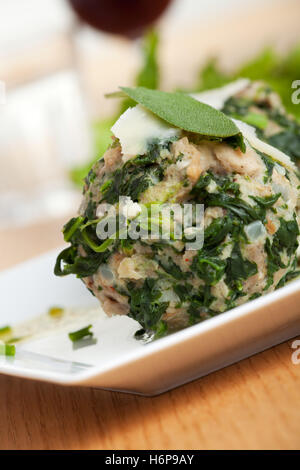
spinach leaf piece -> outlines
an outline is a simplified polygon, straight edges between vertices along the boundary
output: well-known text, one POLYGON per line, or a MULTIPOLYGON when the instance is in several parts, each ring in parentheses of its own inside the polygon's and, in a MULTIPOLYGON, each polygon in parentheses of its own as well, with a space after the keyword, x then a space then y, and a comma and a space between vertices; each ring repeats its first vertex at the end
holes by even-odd
POLYGON ((173 261, 171 257, 169 257, 167 261, 162 261, 158 259, 158 261, 160 265, 166 273, 173 277, 174 279, 179 280, 187 279, 190 275, 190 274, 191 273, 182 271, 182 269, 173 261))
POLYGON ((264 222, 266 221, 266 210, 272 208, 272 207, 279 198, 281 195, 281 193, 280 193, 273 195, 264 197, 250 196, 249 197, 255 201, 258 204, 257 213, 259 219, 264 222))
POLYGON ((300 270, 291 270, 283 276, 276 286, 275 288, 277 289, 284 286, 286 284, 292 280, 297 278, 300 277, 300 270))
POLYGON ((205 252, 204 250, 200 250, 194 258, 191 266, 191 270, 195 272, 199 278, 203 280, 207 285, 211 286, 217 284, 224 274, 226 266, 226 261, 221 259, 213 253, 205 252))
POLYGON ((211 293, 211 289, 209 285, 204 285, 199 288, 197 292, 192 294, 190 297, 190 304, 188 308, 189 318, 189 323, 194 324, 204 320, 208 316, 206 315, 213 316, 217 313, 210 309, 211 303, 216 299, 211 293))
POLYGON ((55 264, 54 271, 55 275, 60 276, 64 276, 70 274, 74 274, 80 278, 87 277, 95 273, 101 264, 105 262, 112 252, 108 250, 102 252, 96 253, 89 245, 86 241, 86 234, 88 231, 88 240, 93 240, 91 241, 99 246, 99 240, 96 234, 95 227, 89 226, 82 230, 81 229, 88 219, 81 217, 77 218, 72 218, 64 227, 63 231, 65 240, 71 243, 72 245, 62 251, 58 256, 55 264), (83 248, 86 254, 84 257, 79 254, 79 245, 83 248))
POLYGON ((237 197, 233 197, 223 193, 217 194, 212 194, 207 195, 204 202, 207 206, 219 206, 227 209, 233 214, 240 218, 246 224, 252 221, 260 219, 260 215, 255 208, 251 206, 247 203, 241 199, 237 197))
POLYGON ((275 271, 276 273, 280 268, 284 268, 286 267, 284 263, 283 263, 281 259, 280 252, 275 248, 277 247, 272 245, 269 239, 267 239, 264 247, 267 254, 267 282, 265 287, 264 290, 267 290, 273 283, 275 271))
POLYGON ((78 248, 74 245, 63 250, 58 256, 55 265, 54 271, 55 275, 59 276, 63 276, 71 274, 75 274, 78 278, 82 278, 90 276, 94 274, 98 269, 101 264, 105 262, 107 258, 111 253, 108 251, 105 253, 90 253, 85 257, 80 256, 78 253, 78 248))
POLYGON ((298 246, 298 242, 297 238, 299 234, 299 229, 297 221, 295 215, 292 220, 287 221, 280 217, 280 226, 273 238, 272 244, 268 238, 265 243, 265 248, 267 255, 267 272, 268 278, 267 283, 264 289, 266 291, 273 283, 274 275, 280 268, 284 268, 288 267, 282 262, 281 255, 286 249, 286 254, 291 257, 296 251, 298 246))
POLYGON ((130 311, 129 316, 133 318, 137 321, 147 330, 151 330, 156 331, 161 317, 166 310, 170 302, 160 302, 159 300, 162 294, 157 285, 157 279, 147 278, 144 282, 143 286, 139 288, 136 287, 134 283, 129 282, 127 286, 130 297, 129 303, 130 305, 130 311))
POLYGON ((189 300, 191 296, 191 294, 193 290, 193 286, 190 284, 187 283, 183 284, 179 283, 173 286, 173 289, 176 294, 179 298, 181 302, 185 302, 189 300))
POLYGON ((201 198, 205 198, 207 196, 207 192, 206 188, 211 182, 215 182, 219 191, 223 193, 223 192, 227 192, 235 196, 239 196, 240 192, 240 188, 239 184, 233 181, 231 177, 225 176, 215 175, 210 172, 205 172, 207 173, 202 174, 192 189, 191 194, 196 195, 201 198))
POLYGON ((162 148, 166 148, 167 144, 162 145, 158 143, 153 142, 149 147, 147 154, 143 156, 138 156, 113 172, 110 179, 111 183, 107 186, 102 185, 102 199, 111 204, 118 202, 120 196, 129 196, 132 200, 137 201, 139 197, 149 186, 153 185, 162 180, 164 172, 163 166, 158 164, 158 159, 162 148))
POLYGON ((235 242, 233 249, 229 258, 227 258, 226 269, 226 283, 231 287, 235 286, 237 281, 245 280, 251 276, 257 273, 258 271, 256 263, 255 263, 243 258, 239 244, 235 242))
POLYGON ((204 245, 205 249, 209 248, 216 247, 225 239, 226 235, 232 231, 233 225, 232 217, 227 216, 220 218, 214 219, 211 223, 205 230, 204 235, 204 245))
POLYGON ((297 250, 298 244, 297 238, 299 234, 299 229, 297 221, 294 215, 294 219, 287 221, 280 217, 280 226, 276 233, 275 233, 272 246, 278 251, 283 251, 281 250, 286 249, 288 255, 291 256, 297 250))

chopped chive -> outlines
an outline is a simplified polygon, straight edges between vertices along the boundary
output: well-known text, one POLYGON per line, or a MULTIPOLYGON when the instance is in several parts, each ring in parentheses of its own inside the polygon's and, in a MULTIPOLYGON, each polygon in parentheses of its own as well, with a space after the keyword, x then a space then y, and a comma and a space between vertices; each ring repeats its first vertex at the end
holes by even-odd
POLYGON ((60 307, 56 306, 54 306, 50 308, 49 307, 48 314, 53 317, 57 317, 61 316, 64 312, 64 309, 60 307))
POLYGON ((89 330, 92 328, 92 325, 88 325, 88 326, 79 330, 74 332, 70 332, 68 336, 72 342, 75 342, 87 337, 92 337, 94 333, 89 330))
POLYGON ((11 344, 6 344, 5 347, 5 355, 7 356, 11 356, 9 357, 15 356, 16 350, 15 345, 11 344))
POLYGON ((1 341, 0 344, 0 355, 9 356, 11 357, 16 355, 15 354, 16 350, 14 345, 9 344, 5 344, 5 343, 1 341))

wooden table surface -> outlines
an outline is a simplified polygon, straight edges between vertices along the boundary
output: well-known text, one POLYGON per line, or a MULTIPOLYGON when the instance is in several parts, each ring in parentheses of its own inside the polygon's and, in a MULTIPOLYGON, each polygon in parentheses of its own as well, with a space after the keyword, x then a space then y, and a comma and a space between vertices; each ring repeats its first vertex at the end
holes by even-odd
MULTIPOLYGON (((69 388, 13 378, 0 375, 0 449, 199 449, 300 449, 300 365, 294 365, 291 360, 292 350, 290 341, 158 397, 147 398, 121 393, 81 388, 69 388)), ((60 221, 55 221, 26 228, 0 231, 0 245, 6 248, 0 259, 0 268, 2 269, 61 244, 60 221)))

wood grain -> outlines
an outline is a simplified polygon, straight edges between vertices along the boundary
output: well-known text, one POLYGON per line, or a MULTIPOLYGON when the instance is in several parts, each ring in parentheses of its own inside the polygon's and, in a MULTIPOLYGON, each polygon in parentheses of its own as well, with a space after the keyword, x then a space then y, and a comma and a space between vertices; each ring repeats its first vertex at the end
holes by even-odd
MULTIPOLYGON (((294 365, 291 360, 292 350, 290 341, 158 397, 147 398, 113 392, 80 388, 68 388, 8 377, 0 375, 0 449, 200 449, 300 449, 300 365, 294 365)), ((0 262, 0 269, 62 243, 58 228, 62 221, 54 221, 49 224, 39 224, 29 228, 0 232, 0 243, 7 248, 0 262), (15 240, 20 240, 22 250, 15 251, 15 240)))

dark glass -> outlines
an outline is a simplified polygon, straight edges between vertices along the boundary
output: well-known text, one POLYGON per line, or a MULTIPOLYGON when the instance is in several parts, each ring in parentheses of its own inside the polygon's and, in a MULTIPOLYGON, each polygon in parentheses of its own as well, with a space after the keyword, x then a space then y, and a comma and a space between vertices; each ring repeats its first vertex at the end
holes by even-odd
POLYGON ((124 35, 130 37, 137 37, 160 16, 172 0, 68 0, 80 19, 96 29, 111 33, 124 35))

